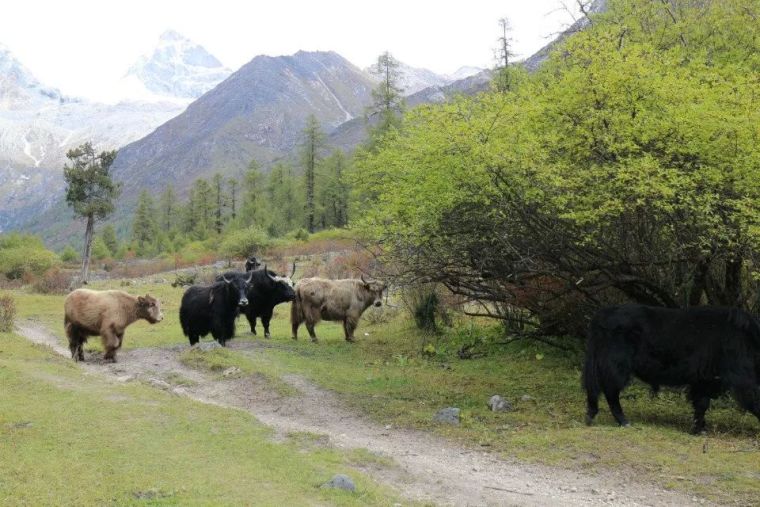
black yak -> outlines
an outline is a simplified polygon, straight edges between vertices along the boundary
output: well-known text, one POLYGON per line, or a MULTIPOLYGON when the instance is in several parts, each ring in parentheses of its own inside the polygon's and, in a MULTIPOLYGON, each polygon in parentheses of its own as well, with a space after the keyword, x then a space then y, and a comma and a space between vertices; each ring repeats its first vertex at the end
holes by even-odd
POLYGON ((333 280, 318 278, 307 278, 300 280, 296 286, 296 298, 291 307, 292 338, 297 340, 297 334, 300 324, 304 322, 313 342, 317 342, 314 326, 321 320, 338 321, 343 323, 345 339, 350 342, 354 341, 354 332, 364 311, 371 306, 381 306, 383 293, 386 288, 386 284, 376 280, 366 280, 362 274, 361 279, 347 279, 333 280))
POLYGON ((295 294, 293 287, 292 277, 295 272, 295 265, 294 263, 291 272, 288 276, 282 277, 264 267, 247 273, 229 272, 219 276, 218 281, 224 276, 230 278, 235 277, 239 278, 251 276, 251 280, 247 294, 249 299, 249 304, 243 310, 248 320, 252 333, 256 336, 256 319, 260 316, 266 338, 270 338, 270 332, 269 327, 275 305, 295 300, 295 294))
POLYGON ((583 381, 587 396, 587 424, 591 424, 598 411, 598 397, 603 392, 614 417, 621 426, 629 425, 620 404, 619 394, 634 376, 649 384, 655 392, 662 386, 687 386, 694 413, 693 433, 701 433, 705 427, 705 414, 712 399, 727 391, 732 393, 740 406, 760 418, 760 389, 758 383, 760 372, 760 326, 753 316, 738 308, 696 307, 688 309, 675 309, 634 305, 624 305, 602 308, 591 321, 587 345, 583 381))
POLYGON ((83 346, 89 336, 100 335, 105 351, 104 360, 116 362, 116 351, 121 347, 126 327, 140 319, 145 319, 151 324, 160 322, 163 318, 159 301, 149 295, 141 296, 134 296, 119 290, 98 291, 86 289, 77 289, 66 296, 64 303, 64 324, 72 357, 76 361, 84 359, 83 346))
POLYGON ((234 277, 223 277, 222 281, 213 284, 209 286, 192 286, 187 289, 182 298, 180 309, 180 322, 184 333, 189 339, 191 345, 196 345, 201 337, 211 333, 213 337, 220 345, 225 346, 226 342, 234 336, 235 330, 235 319, 239 308, 245 308, 249 302, 247 294, 250 278, 234 277))

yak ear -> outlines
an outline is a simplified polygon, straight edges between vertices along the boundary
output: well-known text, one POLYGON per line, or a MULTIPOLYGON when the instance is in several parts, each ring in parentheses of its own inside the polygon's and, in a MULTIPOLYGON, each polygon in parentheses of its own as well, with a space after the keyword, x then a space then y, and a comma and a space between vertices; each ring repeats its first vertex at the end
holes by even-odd
POLYGON ((147 304, 147 303, 146 299, 142 296, 139 296, 137 297, 138 305, 142 306, 146 306, 147 304))

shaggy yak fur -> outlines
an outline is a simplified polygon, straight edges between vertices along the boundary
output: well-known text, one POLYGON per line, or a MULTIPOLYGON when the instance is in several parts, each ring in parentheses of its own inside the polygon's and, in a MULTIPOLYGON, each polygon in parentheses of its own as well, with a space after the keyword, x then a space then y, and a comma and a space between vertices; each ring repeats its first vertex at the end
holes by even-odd
POLYGON ((376 280, 366 280, 363 275, 360 279, 349 279, 333 280, 318 278, 306 278, 299 281, 295 288, 296 298, 291 306, 292 339, 297 339, 297 334, 300 324, 305 322, 306 327, 313 342, 317 342, 314 326, 321 320, 334 321, 339 321, 343 323, 345 339, 350 342, 354 342, 354 332, 364 311, 371 306, 381 306, 383 293, 386 288, 386 284, 376 280))
POLYGON ((295 300, 295 294, 293 287, 292 277, 295 271, 294 264, 290 275, 281 277, 272 271, 267 270, 265 264, 263 269, 244 273, 236 272, 229 272, 217 277, 218 282, 224 277, 230 278, 235 277, 241 278, 252 276, 247 294, 249 303, 243 310, 249 323, 252 334, 256 335, 256 319, 260 316, 264 329, 266 338, 270 338, 269 325, 276 305, 295 300))
POLYGON ((191 345, 197 344, 200 338, 210 333, 217 342, 224 347, 228 340, 234 337, 235 329, 235 319, 238 313, 238 307, 243 308, 248 304, 247 291, 249 286, 250 278, 232 277, 224 277, 222 281, 213 284, 209 286, 192 286, 187 289, 182 298, 180 309, 180 322, 184 333, 189 339, 191 345))
POLYGON ((728 390, 732 393, 740 406, 760 418, 760 325, 751 315, 741 309, 713 307, 695 307, 688 309, 674 309, 636 305, 625 305, 603 308, 595 316, 590 325, 583 376, 583 382, 587 395, 587 424, 591 424, 598 411, 598 396, 603 393, 614 417, 621 426, 629 425, 620 404, 619 395, 634 375, 649 384, 655 393, 661 386, 688 386, 689 397, 694 409, 693 433, 701 433, 705 427, 705 414, 712 400, 728 390))
POLYGON ((153 324, 159 322, 163 319, 159 301, 148 295, 136 297, 119 290, 98 291, 86 289, 76 289, 65 298, 64 307, 65 313, 64 324, 73 360, 84 360, 83 347, 89 336, 100 335, 105 351, 104 359, 115 362, 116 351, 121 347, 126 327, 137 320, 144 319, 153 324))

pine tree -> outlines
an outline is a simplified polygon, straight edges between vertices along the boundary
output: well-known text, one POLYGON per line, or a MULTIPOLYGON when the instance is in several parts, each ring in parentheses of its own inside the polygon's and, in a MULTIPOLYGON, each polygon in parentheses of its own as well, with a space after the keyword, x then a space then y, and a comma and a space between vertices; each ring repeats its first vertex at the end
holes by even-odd
POLYGON ((228 181, 230 200, 230 206, 231 218, 233 222, 237 217, 237 188, 239 184, 238 180, 234 178, 230 178, 228 181))
POLYGON ((223 188, 224 184, 224 180, 220 173, 216 173, 213 177, 212 182, 212 187, 214 195, 214 226, 217 234, 221 234, 224 223, 224 209, 226 205, 226 201, 223 188))
POLYGON ((64 179, 66 183, 66 203, 73 208, 76 215, 86 219, 86 226, 81 279, 83 283, 87 283, 89 275, 89 267, 95 220, 105 218, 114 211, 114 202, 120 193, 120 185, 112 180, 109 169, 116 156, 116 151, 104 151, 97 155, 91 143, 87 142, 74 149, 67 151, 67 157, 71 163, 64 166, 64 179))
POLYGON ((370 136, 369 143, 370 147, 375 146, 378 140, 389 130, 400 125, 400 121, 405 105, 403 97, 403 89, 400 85, 399 62, 387 51, 378 57, 376 64, 372 66, 371 73, 380 78, 380 83, 372 92, 373 101, 367 112, 369 125, 375 123, 375 126, 369 129, 370 136))
POLYGON ((348 201, 349 189, 345 176, 348 166, 348 161, 342 150, 337 149, 323 162, 323 179, 320 189, 320 197, 324 227, 346 227, 348 223, 348 201))
POLYGON ((302 134, 303 138, 301 152, 304 171, 305 201, 305 225, 309 233, 314 232, 316 223, 315 194, 315 183, 316 171, 325 137, 315 116, 311 113, 308 118, 302 134))
POLYGON ((497 62, 494 81, 496 89, 501 92, 509 92, 512 88, 512 79, 510 66, 511 62, 511 58, 516 55, 511 51, 513 40, 510 35, 512 29, 509 19, 505 17, 498 20, 501 35, 498 39, 498 46, 496 50, 496 58, 497 62))
POLYGON ((211 185, 204 178, 199 178, 194 183, 192 195, 192 209, 194 213, 194 227, 192 231, 194 235, 197 239, 206 239, 211 228, 211 222, 213 213, 212 190, 211 185))
POLYGON ((160 197, 159 204, 159 218, 161 230, 168 234, 169 234, 177 227, 178 201, 172 185, 168 184, 166 188, 160 197))
POLYGON ((115 255, 119 248, 118 241, 113 225, 109 224, 102 229, 101 236, 112 257, 115 255))
POLYGON ((158 228, 156 216, 157 216, 154 201, 147 190, 143 190, 138 199, 138 204, 133 221, 132 230, 132 240, 136 245, 138 255, 142 256, 153 252, 157 238, 158 228))
POLYGON ((264 188, 264 182, 258 162, 254 159, 250 163, 243 176, 243 190, 241 216, 246 226, 255 225, 263 226, 264 214, 264 200, 262 195, 264 188))

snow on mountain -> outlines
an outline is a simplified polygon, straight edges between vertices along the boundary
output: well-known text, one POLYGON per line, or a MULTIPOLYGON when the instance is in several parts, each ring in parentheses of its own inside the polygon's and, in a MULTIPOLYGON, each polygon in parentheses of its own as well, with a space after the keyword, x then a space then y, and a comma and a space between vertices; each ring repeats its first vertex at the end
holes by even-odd
MULTIPOLYGON (((437 74, 427 69, 413 67, 399 61, 399 66, 397 70, 399 75, 398 84, 401 89, 404 96, 411 95, 419 91, 432 86, 440 86, 446 84, 448 81, 446 77, 437 74)), ((374 65, 364 69, 376 82, 382 80, 382 73, 374 65)))
POLYGON ((478 67, 470 66, 462 66, 453 73, 445 76, 448 81, 452 82, 464 79, 475 75, 480 73, 486 69, 478 67))
POLYGON ((168 30, 160 36, 159 41, 152 54, 142 56, 129 70, 120 84, 127 98, 136 98, 144 100, 166 99, 179 99, 188 102, 199 97, 214 87, 231 74, 231 70, 223 66, 221 62, 201 46, 172 30, 168 30))
POLYGON ((27 68, 17 60, 6 46, 0 44, 0 110, 5 111, 44 107, 64 100, 59 91, 55 89, 42 86, 41 84, 27 68))
MULTIPOLYGON (((453 73, 442 75, 427 69, 413 67, 402 62, 399 62, 398 72, 399 76, 399 84, 404 96, 411 96, 425 89, 433 87, 441 87, 477 74, 485 69, 471 66, 463 66, 453 73)), ((383 78, 374 65, 363 70, 378 81, 383 78)))
POLYGON ((32 214, 40 212, 58 196, 63 188, 62 169, 67 160, 65 155, 68 150, 86 141, 91 141, 99 149, 115 149, 141 138, 184 110, 191 99, 181 101, 157 100, 125 101, 109 104, 62 96, 57 89, 43 85, 5 46, 0 46, 0 230, 20 224, 32 214))

